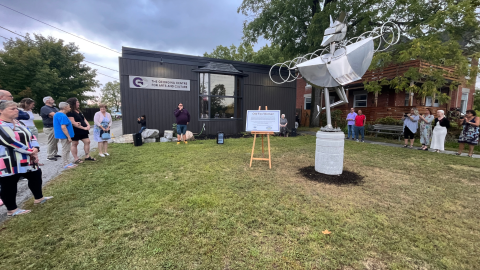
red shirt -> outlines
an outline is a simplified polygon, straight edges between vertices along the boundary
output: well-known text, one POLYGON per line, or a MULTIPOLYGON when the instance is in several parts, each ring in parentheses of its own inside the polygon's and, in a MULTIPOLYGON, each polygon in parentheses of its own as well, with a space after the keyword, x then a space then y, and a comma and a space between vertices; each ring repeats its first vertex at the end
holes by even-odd
POLYGON ((357 115, 355 118, 355 126, 360 127, 364 126, 365 115, 361 114, 363 115, 357 115))

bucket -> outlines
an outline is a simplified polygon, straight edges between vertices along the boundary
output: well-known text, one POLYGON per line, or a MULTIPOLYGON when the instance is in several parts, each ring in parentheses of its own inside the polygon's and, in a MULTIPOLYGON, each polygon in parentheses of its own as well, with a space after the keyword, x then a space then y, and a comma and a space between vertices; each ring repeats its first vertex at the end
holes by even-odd
POLYGON ((173 130, 165 130, 164 132, 164 136, 165 138, 169 138, 169 139, 173 138, 173 130))

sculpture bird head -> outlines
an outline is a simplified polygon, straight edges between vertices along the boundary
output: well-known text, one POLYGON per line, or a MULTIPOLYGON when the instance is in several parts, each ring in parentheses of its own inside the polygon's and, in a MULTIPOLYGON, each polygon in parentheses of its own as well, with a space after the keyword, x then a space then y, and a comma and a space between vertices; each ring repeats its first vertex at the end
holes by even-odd
POLYGON ((346 17, 346 13, 342 12, 339 17, 335 22, 333 21, 331 15, 330 18, 330 24, 329 28, 326 29, 324 33, 324 37, 321 46, 325 46, 333 42, 337 42, 342 40, 346 37, 347 27, 345 23, 346 17))

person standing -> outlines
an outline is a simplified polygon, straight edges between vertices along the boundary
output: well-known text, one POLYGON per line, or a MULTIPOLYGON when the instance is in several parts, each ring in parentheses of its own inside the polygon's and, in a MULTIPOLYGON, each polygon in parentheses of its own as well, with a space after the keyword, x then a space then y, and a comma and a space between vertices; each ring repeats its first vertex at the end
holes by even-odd
POLYGON ((175 118, 176 116, 177 130, 177 145, 180 144, 182 137, 185 144, 187 144, 186 136, 187 126, 190 121, 190 116, 189 112, 185 109, 184 108, 182 103, 179 103, 177 108, 174 112, 175 118))
POLYGON ((354 108, 352 108, 351 107, 350 112, 347 116, 346 121, 347 119, 347 124, 348 130, 347 139, 348 139, 352 138, 350 139, 354 140, 354 131, 355 119, 357 115, 354 110, 354 108))
POLYGON ((280 124, 280 134, 283 134, 284 137, 288 136, 287 135, 287 130, 288 132, 287 127, 288 121, 285 117, 285 114, 283 114, 281 115, 280 124))
POLYGON ((355 118, 355 124, 354 129, 356 140, 358 143, 359 141, 359 132, 361 135, 361 142, 364 142, 364 134, 366 121, 366 117, 367 116, 363 115, 362 110, 358 110, 358 113, 355 118))
POLYGON ((105 139, 102 137, 103 133, 110 133, 110 129, 112 124, 112 119, 111 115, 107 111, 107 106, 104 104, 99 104, 100 111, 96 112, 94 116, 94 140, 98 142, 99 157, 109 156, 109 153, 107 152, 108 144, 109 139, 105 139))
POLYGON ((416 108, 412 108, 409 113, 404 115, 402 119, 404 122, 403 126, 404 130, 404 140, 405 144, 404 146, 405 148, 410 147, 408 148, 413 148, 414 138, 415 134, 417 131, 418 127, 419 113, 417 109, 416 108), (408 141, 410 138, 410 146, 408 146, 408 141))
POLYGON ((55 138, 55 135, 53 123, 53 118, 56 113, 60 111, 56 107, 53 98, 49 96, 42 98, 45 105, 41 108, 40 113, 44 127, 43 130, 47 138, 48 147, 47 150, 47 160, 52 161, 56 161, 58 157, 62 157, 58 154, 58 139, 55 138))
MULTIPOLYGON (((9 101, 13 101, 13 96, 9 91, 5 90, 0 90, 0 101, 2 100, 9 101)), ((28 120, 30 117, 26 112, 20 111, 19 111, 16 119, 19 120, 28 120)))
POLYGON ((141 128, 139 132, 140 134, 147 128, 146 125, 146 117, 147 116, 143 115, 141 117, 137 119, 137 121, 140 125, 141 123, 141 128))
POLYGON ((467 110, 465 118, 462 124, 463 125, 463 129, 459 137, 459 149, 456 155, 461 155, 464 149, 465 144, 469 144, 469 150, 468 157, 473 157, 474 148, 479 142, 479 135, 480 117, 476 116, 476 112, 473 110, 467 110))
MULTIPOLYGON (((35 136, 36 140, 39 133, 38 130, 35 125, 34 120, 34 115, 32 111, 35 106, 35 102, 33 99, 29 98, 25 98, 21 100, 19 110, 22 110, 29 115, 29 119, 25 120, 20 120, 30 131, 30 132, 35 136)), ((39 163, 38 164, 39 166, 43 166, 45 164, 39 163)))
POLYGON ((420 122, 420 141, 422 145, 422 147, 418 149, 421 150, 428 151, 428 147, 429 147, 432 135, 432 122, 434 121, 434 117, 431 113, 431 110, 428 108, 426 108, 425 114, 419 116, 420 122))
POLYGON ((21 176, 28 179, 28 186, 34 196, 34 205, 42 204, 54 197, 44 197, 42 193, 42 172, 38 165, 38 152, 39 144, 28 128, 20 124, 15 120, 18 116, 17 104, 12 101, 0 101, 0 152, 4 153, 0 167, 0 197, 7 209, 7 216, 11 217, 30 213, 30 210, 21 209, 16 205, 17 184, 21 176))
POLYGON ((59 139, 62 146, 62 150, 63 168, 67 169, 76 167, 77 166, 69 162, 69 154, 70 156, 72 138, 75 136, 72 123, 67 117, 67 113, 69 113, 71 109, 69 104, 65 102, 60 102, 59 107, 60 111, 54 115, 53 122, 55 137, 57 139, 59 139))
POLYGON ((434 125, 432 135, 432 139, 430 148, 435 150, 435 152, 439 153, 440 151, 444 151, 444 146, 445 138, 447 134, 447 128, 451 127, 450 126, 450 123, 448 119, 444 116, 444 111, 442 110, 437 110, 437 117, 434 121, 434 125))
POLYGON ((78 157, 78 146, 80 141, 82 141, 84 146, 85 158, 86 161, 97 161, 89 155, 90 149, 90 142, 89 135, 90 125, 82 113, 79 109, 80 103, 77 98, 69 98, 66 102, 68 103, 71 109, 67 114, 67 118, 68 117, 72 124, 74 133, 74 137, 72 137, 71 152, 73 156, 75 164, 79 164, 84 162, 78 157))

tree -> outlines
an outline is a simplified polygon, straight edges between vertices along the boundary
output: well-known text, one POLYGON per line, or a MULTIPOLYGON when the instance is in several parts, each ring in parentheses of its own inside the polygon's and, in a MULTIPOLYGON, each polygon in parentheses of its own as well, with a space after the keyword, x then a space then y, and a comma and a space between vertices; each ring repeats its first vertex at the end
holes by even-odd
POLYGON ((102 103, 105 103, 108 107, 115 108, 115 111, 119 111, 121 106, 120 84, 117 80, 113 82, 108 82, 101 90, 101 96, 100 98, 102 103))
POLYGON ((29 97, 35 100, 37 105, 35 109, 37 112, 43 104, 43 98, 46 96, 51 96, 58 101, 64 101, 71 97, 75 97, 81 101, 88 99, 87 92, 91 91, 98 86, 98 82, 95 78, 96 74, 96 70, 92 70, 89 66, 82 64, 84 57, 78 50, 80 49, 73 43, 64 44, 63 40, 34 34, 33 40, 28 33, 25 40, 19 39, 15 40, 11 39, 4 43, 4 49, 0 51, 0 89, 9 90, 17 101, 25 97, 29 97))
MULTIPOLYGON (((479 112, 480 112, 480 90, 478 87, 475 91, 474 99, 473 108, 474 109, 479 112)), ((478 116, 480 116, 479 114, 478 116)))
POLYGON ((272 46, 266 45, 256 52, 255 52, 251 44, 245 43, 241 43, 238 48, 232 44, 229 48, 221 45, 217 46, 211 53, 204 52, 204 57, 206 57, 229 60, 247 62, 269 65, 285 61, 280 50, 280 46, 272 46))
MULTIPOLYGON (((401 42, 387 51, 375 54, 370 69, 382 68, 395 63, 400 64, 413 59, 424 60, 435 65, 455 66, 455 72, 459 80, 450 83, 451 89, 455 89, 464 77, 470 78, 469 83, 473 82, 477 75, 480 46, 480 31, 478 11, 480 0, 439 0, 435 1, 425 0, 326 0, 323 12, 319 0, 244 0, 238 10, 249 18, 244 24, 244 43, 257 43, 259 36, 267 39, 275 46, 280 46, 281 51, 286 58, 292 58, 319 49, 324 31, 329 26, 329 16, 336 17, 342 11, 347 11, 347 39, 358 36, 388 21, 396 22, 401 28, 402 36, 401 42)), ((412 68, 405 74, 392 79, 388 84, 397 91, 417 92, 420 96, 439 95, 439 88, 449 83, 443 77, 443 71, 434 68, 422 71, 412 68)), ((378 93, 382 89, 376 81, 365 85, 366 89, 378 93)), ((449 96, 441 96, 440 100, 446 102, 449 96)), ((316 105, 312 94, 312 105, 316 105)))

